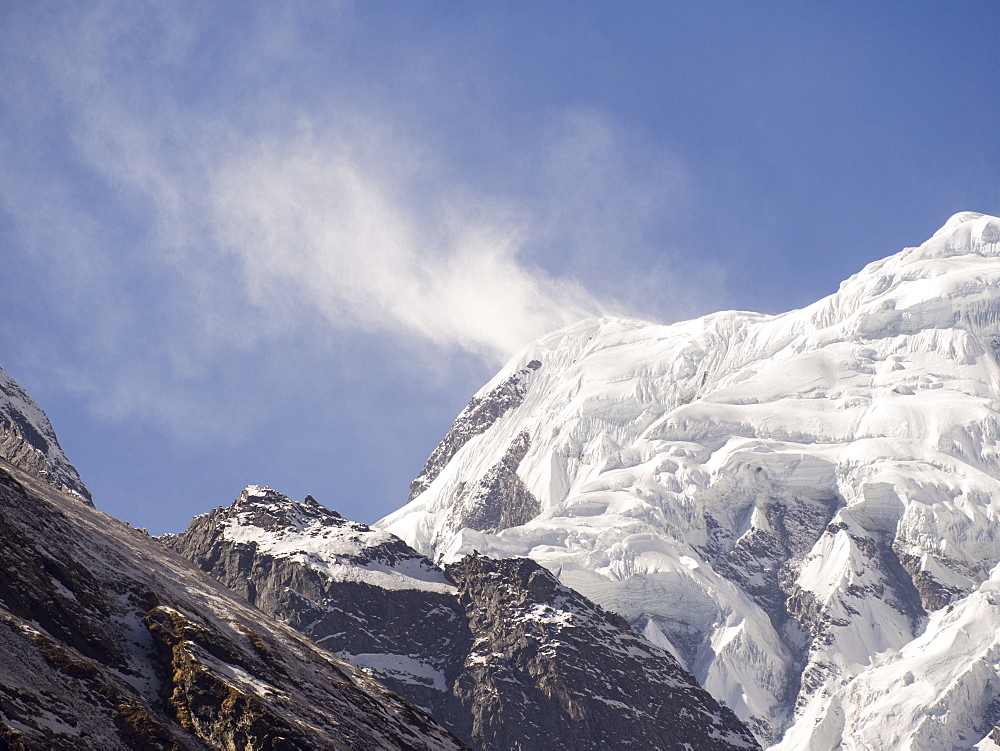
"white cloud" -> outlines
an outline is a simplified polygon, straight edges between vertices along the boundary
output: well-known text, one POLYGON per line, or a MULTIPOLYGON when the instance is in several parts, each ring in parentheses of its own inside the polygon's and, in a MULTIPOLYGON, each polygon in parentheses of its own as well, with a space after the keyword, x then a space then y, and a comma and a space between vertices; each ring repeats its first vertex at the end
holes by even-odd
POLYGON ((309 300, 333 326, 391 330, 408 337, 418 336, 441 348, 458 347, 489 358, 504 358, 536 336, 602 309, 602 305, 574 281, 556 279, 519 259, 520 234, 528 229, 506 222, 506 207, 487 213, 481 205, 463 211, 445 187, 429 195, 416 193, 419 178, 400 168, 393 174, 393 156, 407 147, 382 141, 377 164, 365 159, 370 150, 353 148, 339 133, 316 136, 311 130, 288 141, 269 140, 245 146, 213 171, 210 210, 218 244, 241 261, 253 299, 260 305, 281 289, 309 300))
POLYGON ((639 288, 655 301, 676 283, 666 270, 645 268, 629 272, 623 260, 650 241, 643 234, 650 221, 685 205, 683 171, 596 111, 554 113, 548 127, 528 134, 510 161, 522 191, 514 199, 440 152, 442 138, 423 138, 378 97, 353 99, 335 86, 314 101, 287 100, 279 86, 267 86, 267 61, 278 61, 282 76, 309 62, 305 36, 292 20, 265 13, 249 36, 212 51, 216 66, 236 68, 251 79, 254 98, 216 91, 208 99, 184 89, 179 80, 195 75, 187 60, 206 50, 199 23, 166 9, 147 19, 145 11, 107 3, 56 24, 33 21, 9 28, 3 39, 20 39, 7 59, 15 76, 0 88, 5 110, 18 119, 21 139, 29 130, 61 132, 72 165, 13 160, 0 189, 16 222, 53 261, 71 258, 87 275, 52 266, 64 289, 85 278, 76 300, 52 297, 67 319, 86 309, 86 331, 76 338, 87 359, 85 382, 101 412, 120 417, 134 413, 188 432, 192 413, 220 431, 233 422, 231 413, 216 421, 192 404, 216 404, 221 395, 200 393, 204 379, 242 353, 257 353, 281 341, 325 340, 341 331, 386 334, 409 354, 470 353, 494 365, 535 337, 582 317, 623 309, 613 300, 639 288), (15 200, 22 188, 9 177, 18 166, 22 181, 70 187, 52 202, 15 200), (76 169, 95 194, 79 196, 80 175, 67 175, 76 169))
MULTIPOLYGON (((159 13, 141 36, 156 58, 144 76, 128 65, 138 50, 130 35, 139 26, 140 16, 116 12, 108 4, 80 18, 73 35, 57 35, 32 54, 36 62, 43 58, 57 95, 68 107, 71 140, 89 167, 116 187, 125 209, 150 216, 154 232, 145 251, 190 277, 192 296, 215 334, 251 339, 243 320, 227 320, 234 284, 246 291, 246 302, 256 306, 255 326, 260 333, 286 329, 290 318, 308 317, 311 305, 334 327, 388 332, 409 339, 419 337, 437 348, 458 348, 499 361, 538 335, 605 308, 574 280, 556 278, 521 260, 520 252, 527 216, 513 219, 505 199, 458 199, 470 189, 441 179, 439 165, 418 144, 342 102, 336 112, 316 114, 303 102, 291 128, 259 135, 239 121, 239 112, 223 108, 204 112, 172 95, 168 71, 193 46, 196 34, 173 13, 159 13), (218 254, 236 261, 241 279, 213 277, 234 271, 231 264, 210 259, 218 254)), ((295 39, 286 21, 269 43, 267 55, 280 57, 275 38, 295 39)), ((235 49, 227 54, 245 59, 246 50, 235 49)))

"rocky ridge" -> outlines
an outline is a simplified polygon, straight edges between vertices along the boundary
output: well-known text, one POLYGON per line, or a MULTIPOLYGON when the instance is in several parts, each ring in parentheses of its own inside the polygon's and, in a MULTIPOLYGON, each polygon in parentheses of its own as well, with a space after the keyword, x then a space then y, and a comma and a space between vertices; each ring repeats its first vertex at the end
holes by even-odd
POLYGON ((442 570, 396 537, 343 519, 310 499, 300 504, 270 489, 250 485, 232 505, 195 518, 186 532, 163 540, 267 612, 291 624, 427 710, 473 747, 487 749, 534 749, 673 748, 725 749, 758 747, 750 734, 729 710, 715 702, 669 654, 633 632, 625 622, 562 585, 547 570, 528 560, 469 557, 442 570))
POLYGON ((531 360, 481 397, 474 397, 458 416, 449 432, 431 454, 421 472, 410 484, 410 501, 424 491, 434 481, 441 470, 468 441, 487 430, 506 413, 521 404, 531 374, 542 366, 538 360, 531 360))
POLYGON ((156 541, 0 459, 0 545, 5 563, 0 569, 0 747, 14 749, 316 749, 458 749, 464 746, 423 712, 287 626, 270 619, 156 541))
POLYGON ((474 640, 454 691, 473 712, 473 736, 477 746, 489 749, 671 749, 694 748, 707 750, 758 747, 751 734, 728 708, 715 703, 669 653, 636 634, 624 619, 597 606, 557 581, 549 571, 528 558, 496 559, 473 555, 449 565, 446 570, 456 582, 474 640))
POLYGON ((82 481, 77 471, 64 455, 52 426, 45 413, 10 375, 0 368, 0 457, 29 473, 48 481, 56 487, 76 494, 92 506, 91 494, 82 481))
POLYGON ((453 683, 462 664, 454 656, 467 650, 471 639, 455 595, 455 587, 442 570, 391 534, 346 520, 309 497, 300 504, 269 488, 248 485, 230 507, 222 507, 195 518, 187 531, 159 539, 253 604, 356 664, 372 670, 383 683, 440 718, 449 718, 449 726, 467 738, 471 732, 458 701, 441 687, 453 683))

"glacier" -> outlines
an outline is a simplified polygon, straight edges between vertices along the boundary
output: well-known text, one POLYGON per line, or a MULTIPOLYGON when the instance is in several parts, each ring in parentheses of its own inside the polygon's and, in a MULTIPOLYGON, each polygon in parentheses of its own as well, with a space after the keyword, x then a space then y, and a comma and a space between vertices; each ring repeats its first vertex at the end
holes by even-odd
POLYGON ((670 325, 609 317, 578 323, 534 341, 478 392, 414 483, 410 503, 374 525, 399 536, 427 557, 447 562, 472 552, 497 557, 532 557, 586 597, 620 614, 649 639, 672 652, 711 693, 747 722, 764 745, 777 749, 992 748, 1000 736, 989 738, 1000 718, 1000 502, 1000 364, 1000 219, 972 212, 956 214, 927 242, 871 264, 841 284, 837 292, 807 307, 775 316, 732 310, 670 325))

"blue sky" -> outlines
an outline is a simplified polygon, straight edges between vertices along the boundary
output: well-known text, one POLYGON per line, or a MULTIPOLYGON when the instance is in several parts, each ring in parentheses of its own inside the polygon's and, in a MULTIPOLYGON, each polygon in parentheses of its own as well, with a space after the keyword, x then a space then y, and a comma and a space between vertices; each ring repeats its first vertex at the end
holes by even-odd
POLYGON ((518 348, 536 336, 587 315, 620 313, 668 323, 728 307, 779 313, 817 300, 867 263, 921 242, 957 210, 1000 213, 1000 8, 998 3, 669 3, 7 3, 0 12, 0 363, 42 404, 100 508, 156 533, 182 530, 192 515, 231 501, 247 483, 268 484, 298 499, 309 493, 346 516, 371 522, 403 504, 408 483, 469 398, 518 348))

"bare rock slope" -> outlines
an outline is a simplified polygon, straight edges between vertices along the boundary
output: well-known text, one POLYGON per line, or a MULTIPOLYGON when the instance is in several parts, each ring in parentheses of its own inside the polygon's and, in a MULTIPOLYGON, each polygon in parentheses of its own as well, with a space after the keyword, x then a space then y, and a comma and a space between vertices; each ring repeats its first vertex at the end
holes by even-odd
POLYGON ((636 634, 621 617, 608 613, 561 584, 549 571, 527 559, 494 560, 473 555, 442 570, 390 533, 345 520, 310 498, 300 504, 271 489, 250 485, 232 505, 195 518, 187 531, 163 540, 258 606, 368 671, 396 691, 427 710, 469 744, 481 749, 729 749, 758 747, 734 714, 711 698, 669 653, 636 634))
POLYGON ((464 745, 425 714, 364 674, 288 627, 269 618, 157 542, 0 459, 0 672, 0 748, 23 749, 396 749, 460 749, 464 745))
POLYGON ((79 474, 63 453, 49 419, 43 410, 11 376, 0 368, 0 457, 29 473, 45 480, 57 487, 78 494, 87 504, 92 504, 91 494, 82 481, 79 474))

